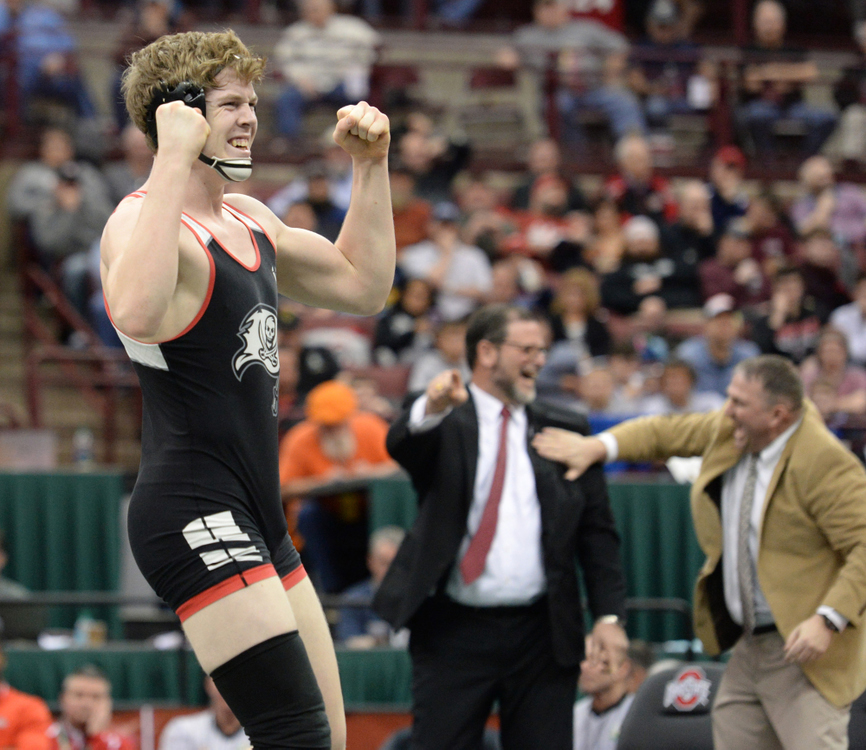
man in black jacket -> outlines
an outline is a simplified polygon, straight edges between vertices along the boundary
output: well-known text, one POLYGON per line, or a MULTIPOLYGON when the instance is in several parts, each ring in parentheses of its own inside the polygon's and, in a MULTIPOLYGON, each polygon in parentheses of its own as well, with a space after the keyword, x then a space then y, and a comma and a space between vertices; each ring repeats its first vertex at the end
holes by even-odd
POLYGON ((466 388, 455 370, 438 375, 390 428, 388 451, 410 474, 419 498, 419 513, 377 593, 374 608, 394 626, 411 628, 410 652, 413 662, 413 750, 468 750, 480 746, 483 729, 495 701, 499 706, 504 749, 572 750, 572 711, 579 667, 584 651, 584 618, 576 565, 582 567, 590 610, 596 619, 591 642, 594 649, 605 650, 621 632, 625 592, 617 537, 602 470, 590 471, 576 483, 565 481, 561 465, 541 459, 528 442, 534 433, 548 425, 588 433, 587 421, 577 414, 534 403, 536 377, 545 360, 548 332, 544 323, 522 308, 493 304, 472 314, 465 337, 473 381, 466 388))

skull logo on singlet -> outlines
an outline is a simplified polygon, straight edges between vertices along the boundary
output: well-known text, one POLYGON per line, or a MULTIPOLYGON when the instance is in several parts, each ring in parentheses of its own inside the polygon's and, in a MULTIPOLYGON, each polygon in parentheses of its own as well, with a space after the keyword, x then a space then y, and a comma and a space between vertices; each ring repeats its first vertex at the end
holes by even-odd
POLYGON ((247 314, 240 326, 237 335, 244 342, 233 358, 233 367, 236 377, 241 380, 246 370, 252 365, 259 364, 275 379, 274 392, 273 413, 277 415, 278 391, 279 361, 277 342, 277 323, 276 310, 265 304, 260 304, 247 314))

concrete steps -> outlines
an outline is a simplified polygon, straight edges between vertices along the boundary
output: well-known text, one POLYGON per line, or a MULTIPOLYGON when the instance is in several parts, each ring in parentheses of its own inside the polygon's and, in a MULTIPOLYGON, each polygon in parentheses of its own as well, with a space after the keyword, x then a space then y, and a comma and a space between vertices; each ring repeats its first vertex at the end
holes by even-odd
MULTIPOLYGON (((10 405, 23 425, 33 426, 28 412, 25 362, 26 348, 21 316, 21 299, 17 287, 17 278, 14 269, 0 274, 0 402, 10 405)), ((73 435, 78 428, 85 427, 93 433, 95 458, 99 463, 105 454, 104 423, 100 412, 73 384, 46 384, 41 393, 41 427, 51 429, 58 437, 58 462, 61 467, 73 462, 73 435)), ((116 435, 114 441, 115 464, 132 471, 137 469, 140 454, 137 394, 125 391, 118 396, 116 412, 116 435)), ((62 372, 56 364, 44 364, 41 369, 46 375, 62 372)))

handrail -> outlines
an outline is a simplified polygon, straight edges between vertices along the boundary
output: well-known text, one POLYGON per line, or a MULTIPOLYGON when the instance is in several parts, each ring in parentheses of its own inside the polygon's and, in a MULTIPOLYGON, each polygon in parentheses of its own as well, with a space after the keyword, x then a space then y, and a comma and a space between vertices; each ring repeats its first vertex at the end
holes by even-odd
POLYGON ((34 428, 42 426, 41 392, 45 384, 71 385, 78 388, 87 400, 102 416, 104 450, 103 459, 105 463, 113 463, 116 455, 116 407, 117 391, 123 389, 139 390, 139 382, 129 363, 128 357, 123 350, 99 346, 83 350, 76 350, 57 345, 36 346, 25 358, 27 399, 31 424, 34 428), (59 372, 45 372, 41 366, 47 363, 59 364, 59 372))

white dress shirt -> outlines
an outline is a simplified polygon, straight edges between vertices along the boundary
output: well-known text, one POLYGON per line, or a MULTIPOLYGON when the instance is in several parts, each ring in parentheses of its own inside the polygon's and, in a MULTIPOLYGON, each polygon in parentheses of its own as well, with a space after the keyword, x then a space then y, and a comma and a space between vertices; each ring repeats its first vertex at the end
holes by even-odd
MULTIPOLYGON (((748 473, 749 455, 744 453, 736 464, 722 475, 721 514, 723 529, 723 580, 726 605, 733 620, 738 624, 743 625, 743 614, 738 573, 739 512, 748 473)), ((790 437, 799 426, 802 420, 798 420, 758 453, 755 495, 752 505, 749 538, 749 547, 754 585, 755 621, 757 627, 773 623, 774 619, 755 572, 759 546, 760 526, 769 485, 782 453, 790 437)))
MULTIPOLYGON (((546 589, 541 543, 541 512, 536 490, 534 473, 527 449, 527 415, 524 407, 509 405, 510 417, 507 435, 507 460, 496 530, 482 575, 469 586, 463 582, 459 567, 456 563, 446 584, 446 593, 454 600, 470 606, 507 606, 528 604, 538 598, 546 589)), ((467 529, 458 551, 458 560, 463 557, 480 523, 492 484, 499 444, 503 402, 471 383, 468 387, 474 401, 478 418, 478 457, 473 496, 467 521, 467 529)), ((449 412, 425 417, 426 396, 422 396, 412 405, 408 427, 414 432, 431 429, 449 412)))
MULTIPOLYGON (((743 625, 743 616, 738 573, 738 538, 739 510, 748 471, 748 454, 743 454, 738 462, 722 475, 721 515, 723 530, 723 584, 726 605, 733 620, 738 624, 743 625)), ((752 506, 749 543, 753 573, 756 626, 772 624, 774 619, 755 572, 760 543, 760 525, 771 479, 787 443, 802 421, 800 419, 781 434, 758 454, 755 496, 752 506)), ((607 452, 606 463, 618 458, 618 443, 611 433, 604 432, 597 436, 604 444, 607 452)), ((845 617, 832 608, 821 605, 816 613, 828 616, 836 625, 842 631, 849 623, 845 617)))

